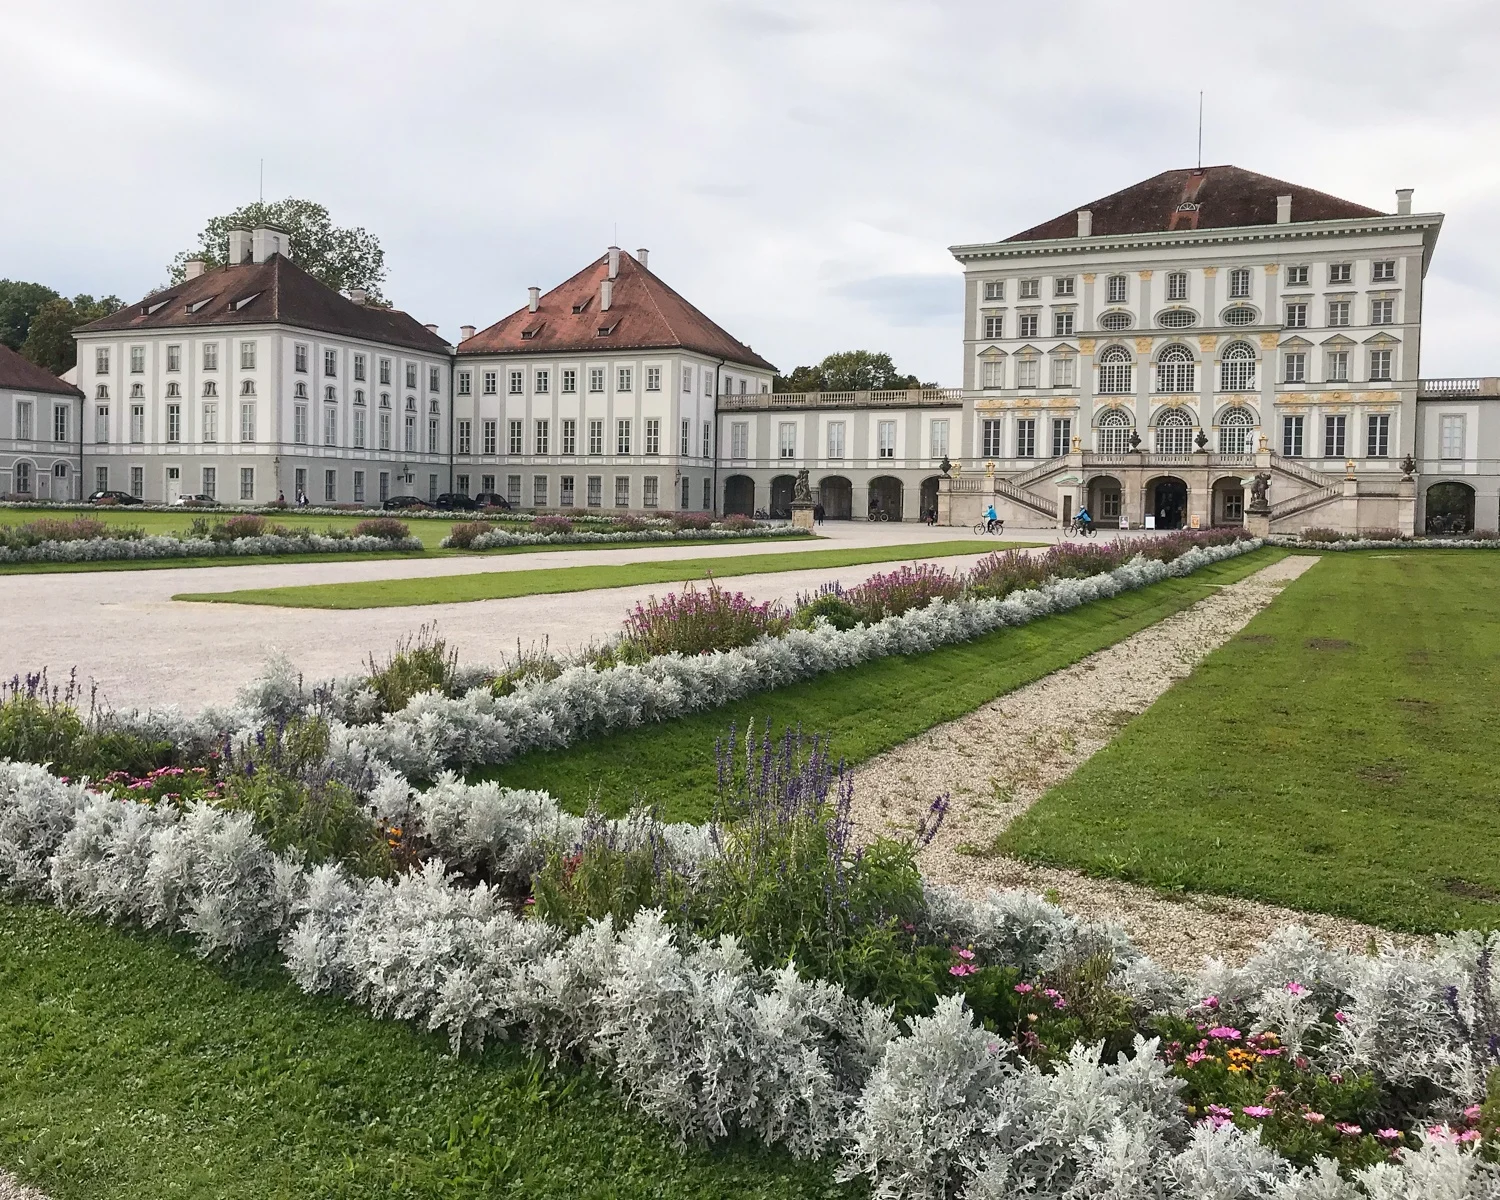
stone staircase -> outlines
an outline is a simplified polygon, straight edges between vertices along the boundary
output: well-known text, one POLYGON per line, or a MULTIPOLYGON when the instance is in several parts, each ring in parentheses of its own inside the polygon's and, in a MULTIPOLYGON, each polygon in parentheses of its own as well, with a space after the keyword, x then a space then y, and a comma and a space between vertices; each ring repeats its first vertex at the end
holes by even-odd
POLYGON ((1027 508, 1056 522, 1058 515, 1057 504, 1021 486, 1014 480, 1004 478, 997 475, 994 479, 994 493, 1027 508))

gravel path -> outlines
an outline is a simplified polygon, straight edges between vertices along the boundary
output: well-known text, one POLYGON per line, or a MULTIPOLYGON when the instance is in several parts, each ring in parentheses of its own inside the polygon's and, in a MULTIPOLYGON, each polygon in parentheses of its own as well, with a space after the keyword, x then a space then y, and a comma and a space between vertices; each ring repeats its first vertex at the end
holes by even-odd
POLYGON ((0 1168, 0 1200, 48 1200, 42 1193, 24 1186, 4 1170, 0 1168))
POLYGON ((1277 927, 1298 921, 1332 943, 1362 948, 1371 936, 1390 937, 1388 933, 1349 921, 1247 901, 1196 894, 1167 896, 1150 889, 986 854, 998 834, 1043 794, 1103 747, 1130 718, 1144 711, 1209 653, 1235 635, 1287 585, 1319 561, 1315 557, 1289 556, 1120 643, 922 735, 858 768, 855 790, 855 822, 868 836, 883 831, 910 831, 934 795, 951 792, 952 806, 938 838, 921 856, 926 875, 976 894, 994 886, 1055 894, 1062 906, 1078 915, 1118 919, 1144 949, 1164 963, 1195 968, 1206 954, 1241 961, 1277 927))

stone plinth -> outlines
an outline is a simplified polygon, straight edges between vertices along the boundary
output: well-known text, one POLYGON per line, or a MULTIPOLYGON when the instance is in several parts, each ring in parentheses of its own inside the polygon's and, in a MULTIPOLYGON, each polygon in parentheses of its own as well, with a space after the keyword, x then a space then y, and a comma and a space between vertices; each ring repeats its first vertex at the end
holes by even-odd
POLYGON ((1244 522, 1246 530, 1253 536, 1262 538, 1270 535, 1270 512, 1268 508, 1262 511, 1247 509, 1245 513, 1244 522))
POLYGON ((794 502, 792 506, 792 526, 797 529, 810 530, 814 528, 814 516, 813 507, 810 503, 794 502))

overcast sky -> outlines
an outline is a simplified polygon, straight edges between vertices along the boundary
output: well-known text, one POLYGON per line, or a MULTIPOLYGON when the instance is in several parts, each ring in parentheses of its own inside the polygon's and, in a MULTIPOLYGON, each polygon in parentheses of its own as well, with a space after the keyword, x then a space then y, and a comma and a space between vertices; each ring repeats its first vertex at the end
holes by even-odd
POLYGON ((960 274, 947 245, 1000 238, 1158 172, 1194 163, 1198 91, 1205 89, 1204 162, 1236 164, 1390 211, 1396 187, 1414 186, 1416 209, 1448 214, 1428 281, 1422 374, 1500 374, 1500 4, 1459 0, 1268 3, 1034 3, 897 0, 459 2, 260 0, 255 4, 0 0, 0 112, 5 113, 0 195, 0 277, 34 279, 60 290, 137 298, 166 279, 165 265, 210 218, 256 198, 262 156, 267 200, 293 195, 326 203, 338 223, 365 226, 385 246, 392 301, 456 341, 459 324, 489 325, 523 303, 528 284, 551 287, 600 254, 616 233, 623 248, 650 247, 654 272, 784 370, 843 348, 887 349, 902 368, 951 386, 960 382, 960 274))

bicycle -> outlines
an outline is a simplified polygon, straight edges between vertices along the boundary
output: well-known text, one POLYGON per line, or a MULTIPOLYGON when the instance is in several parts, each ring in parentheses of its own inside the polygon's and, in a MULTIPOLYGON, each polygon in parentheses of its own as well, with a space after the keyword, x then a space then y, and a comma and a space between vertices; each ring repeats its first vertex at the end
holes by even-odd
POLYGON ((1076 535, 1087 538, 1096 537, 1098 532, 1092 522, 1086 522, 1075 518, 1070 522, 1067 532, 1068 536, 1076 535))
POLYGON ((889 522, 891 519, 889 512, 883 509, 871 509, 868 514, 868 521, 873 522, 889 522))
POLYGON ((1004 528, 1004 520, 999 518, 991 519, 982 518, 973 526, 973 532, 980 536, 992 534, 997 535, 1003 534, 1004 528))

